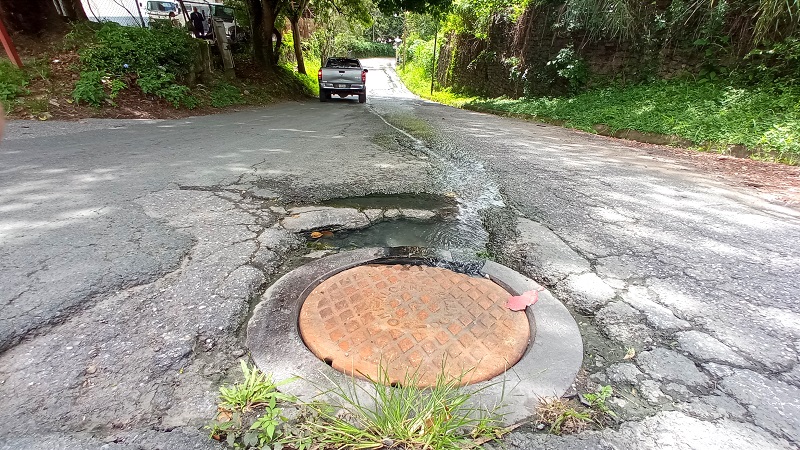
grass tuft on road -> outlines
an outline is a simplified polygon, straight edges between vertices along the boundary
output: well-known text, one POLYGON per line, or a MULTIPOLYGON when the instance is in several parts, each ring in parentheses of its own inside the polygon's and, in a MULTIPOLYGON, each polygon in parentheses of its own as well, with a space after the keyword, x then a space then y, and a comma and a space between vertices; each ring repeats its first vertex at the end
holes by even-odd
POLYGON ((414 373, 409 374, 399 383, 390 383, 388 368, 382 367, 378 377, 365 386, 353 381, 342 384, 328 378, 330 386, 320 386, 320 394, 329 400, 302 403, 276 389, 286 382, 273 382, 270 376, 241 361, 244 381, 233 386, 220 388, 220 401, 216 418, 206 427, 211 438, 223 442, 234 448, 246 447, 307 449, 312 448, 351 449, 403 448, 410 449, 455 450, 478 448, 484 443, 499 438, 510 430, 501 428, 497 411, 479 408, 469 404, 472 394, 460 387, 462 379, 449 379, 442 370, 434 386, 427 388, 416 387, 420 378, 414 373), (289 409, 299 411, 291 421, 282 412, 289 409))
POLYGON ((590 90, 570 97, 550 98, 545 97, 513 99, 504 98, 484 99, 459 95, 446 90, 430 94, 430 80, 425 80, 421 69, 411 66, 398 72, 409 89, 420 96, 457 107, 500 113, 513 113, 594 133, 596 125, 602 125, 612 131, 629 130, 679 137, 691 141, 700 150, 725 151, 729 146, 741 145, 753 150, 756 158, 774 160, 790 164, 800 164, 800 86, 766 83, 753 86, 739 86, 723 80, 662 80, 631 86, 619 86, 590 90))
POLYGON ((388 372, 383 367, 377 379, 372 380, 368 389, 355 384, 339 384, 331 380, 332 388, 325 393, 333 397, 333 405, 325 403, 314 403, 310 405, 316 418, 301 423, 302 435, 324 448, 351 448, 355 449, 394 448, 449 450, 479 448, 481 443, 498 438, 502 433, 496 411, 486 411, 470 405, 471 394, 460 387, 461 378, 450 379, 442 371, 437 378, 435 385, 430 388, 417 388, 419 378, 417 373, 409 374, 398 384, 390 383, 388 372))

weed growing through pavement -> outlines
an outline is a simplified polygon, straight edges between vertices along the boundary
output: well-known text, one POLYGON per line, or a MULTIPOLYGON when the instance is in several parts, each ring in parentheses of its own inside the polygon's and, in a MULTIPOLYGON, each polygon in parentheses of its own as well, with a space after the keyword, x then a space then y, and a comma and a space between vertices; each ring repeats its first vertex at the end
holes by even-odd
POLYGON ((495 257, 494 253, 487 249, 482 249, 476 252, 476 257, 480 259, 494 261, 496 260, 496 255, 495 257))
POLYGON ((483 409, 472 405, 470 401, 472 394, 460 386, 463 379, 448 378, 442 370, 434 386, 427 388, 417 387, 419 376, 415 373, 409 374, 399 383, 391 383, 386 366, 381 366, 379 376, 365 385, 352 379, 352 383, 339 383, 329 378, 330 388, 322 389, 321 394, 331 401, 318 401, 302 404, 292 397, 276 390, 285 382, 274 383, 270 376, 242 362, 243 383, 220 389, 220 403, 216 420, 207 426, 211 438, 225 442, 231 447, 281 448, 285 446, 299 450, 312 448, 327 449, 366 449, 389 448, 447 450, 478 448, 484 443, 502 436, 508 429, 500 428, 498 409, 483 409), (282 414, 282 407, 298 408, 299 414, 290 422, 282 414))
POLYGON ((578 406, 573 407, 568 400, 557 398, 552 398, 541 402, 537 410, 537 423, 547 426, 549 424, 549 433, 555 434, 559 435, 563 433, 569 434, 581 432, 591 427, 592 421, 590 412, 578 406))
POLYGON ((249 367, 246 362, 241 361, 241 368, 245 379, 243 383, 234 385, 233 387, 221 387, 220 390, 221 407, 232 410, 237 410, 242 412, 276 401, 286 401, 293 400, 292 397, 277 391, 278 387, 293 381, 292 379, 274 383, 270 375, 265 374, 255 367, 249 367))
POLYGON ((396 447, 410 449, 453 449, 478 448, 480 444, 499 437, 502 433, 497 410, 484 410, 470 404, 471 394, 461 387, 462 378, 448 378, 442 370, 433 386, 428 388, 418 388, 419 376, 415 373, 407 374, 400 383, 391 383, 386 367, 381 366, 377 379, 371 379, 368 388, 356 383, 342 384, 328 378, 333 388, 325 392, 334 404, 319 402, 308 405, 315 418, 300 424, 302 442, 311 442, 322 447, 357 449, 388 448, 396 447))
POLYGON ((577 433, 590 428, 607 426, 616 415, 606 404, 606 400, 612 396, 614 390, 609 386, 602 386, 595 392, 582 395, 589 407, 582 406, 573 401, 559 398, 546 399, 538 406, 536 423, 548 427, 548 432, 556 435, 577 433))
POLYGON ((604 416, 616 417, 616 413, 612 412, 606 404, 606 400, 612 396, 613 390, 609 384, 605 386, 601 386, 595 393, 588 393, 584 395, 584 399, 589 403, 589 406, 604 416))
POLYGON ((244 382, 233 386, 220 388, 220 400, 216 419, 206 427, 211 438, 225 442, 232 447, 239 445, 239 441, 246 447, 257 446, 262 447, 276 443, 281 435, 279 427, 285 420, 281 414, 280 403, 296 401, 293 397, 279 392, 277 388, 294 380, 292 379, 274 383, 270 375, 265 374, 255 367, 250 367, 245 361, 241 361, 241 369, 244 376, 244 382))

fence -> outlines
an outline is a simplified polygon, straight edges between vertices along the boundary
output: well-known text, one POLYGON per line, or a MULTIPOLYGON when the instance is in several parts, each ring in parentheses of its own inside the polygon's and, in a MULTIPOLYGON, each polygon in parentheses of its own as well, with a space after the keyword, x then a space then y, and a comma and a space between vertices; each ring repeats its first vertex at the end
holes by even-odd
POLYGON ((146 9, 149 3, 162 3, 169 4, 174 3, 168 1, 160 2, 156 2, 145 0, 82 0, 85 12, 90 20, 98 22, 105 21, 110 21, 119 23, 126 26, 138 26, 143 27, 148 26, 149 22, 148 14, 146 9))
MULTIPOLYGON (((206 19, 211 16, 220 18, 226 23, 226 27, 243 25, 236 21, 233 7, 223 5, 221 0, 216 2, 208 0, 183 0, 183 8, 178 0, 81 0, 85 11, 90 20, 98 22, 109 21, 120 23, 121 25, 147 27, 151 20, 170 20, 170 13, 174 13, 176 19, 182 24, 186 23, 190 13, 194 7, 198 7, 198 12, 206 19)), ((209 32, 207 20, 203 21, 207 24, 204 32, 209 32)), ((58 2, 63 0, 53 0, 58 2)))

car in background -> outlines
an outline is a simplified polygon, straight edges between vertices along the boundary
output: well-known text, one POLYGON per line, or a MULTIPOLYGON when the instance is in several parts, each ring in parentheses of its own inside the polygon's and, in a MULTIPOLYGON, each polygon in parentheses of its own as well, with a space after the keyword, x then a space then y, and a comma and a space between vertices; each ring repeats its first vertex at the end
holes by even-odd
POLYGON ((318 72, 319 94, 320 101, 323 102, 330 100, 332 95, 336 95, 342 98, 351 95, 357 95, 359 103, 365 103, 366 99, 366 76, 368 69, 362 67, 359 59, 349 58, 335 57, 333 58, 328 58, 325 64, 318 72))
POLYGON ((176 1, 152 0, 144 3, 140 2, 139 6, 145 9, 149 21, 158 20, 163 20, 165 21, 170 20, 169 13, 174 13, 176 18, 182 22, 180 23, 185 23, 180 6, 176 1))

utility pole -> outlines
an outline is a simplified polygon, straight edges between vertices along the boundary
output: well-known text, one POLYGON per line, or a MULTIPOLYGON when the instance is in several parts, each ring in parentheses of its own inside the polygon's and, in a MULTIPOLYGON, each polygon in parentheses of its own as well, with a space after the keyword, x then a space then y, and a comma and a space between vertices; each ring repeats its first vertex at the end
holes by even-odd
POLYGON ((403 52, 402 67, 404 70, 406 66, 407 56, 408 42, 407 44, 408 36, 407 22, 408 16, 408 11, 404 11, 404 28, 403 43, 402 41, 403 47, 403 52))
POLYGON ((439 23, 437 17, 436 21, 434 41, 433 58, 433 66, 431 78, 431 86, 430 93, 432 97, 434 90, 434 83, 436 75, 436 59, 438 32, 439 23))

